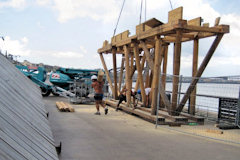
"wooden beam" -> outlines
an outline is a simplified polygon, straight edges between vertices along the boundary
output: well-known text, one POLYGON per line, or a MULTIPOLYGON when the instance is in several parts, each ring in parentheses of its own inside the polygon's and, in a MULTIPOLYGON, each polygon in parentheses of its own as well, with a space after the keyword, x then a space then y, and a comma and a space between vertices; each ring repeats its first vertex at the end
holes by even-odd
POLYGON ((133 74, 135 70, 134 69, 134 57, 133 53, 130 54, 131 60, 130 69, 132 74, 133 71, 133 74))
POLYGON ((201 26, 201 22, 202 18, 200 17, 196 17, 198 18, 195 18, 191 20, 187 21, 187 23, 188 25, 201 26))
MULTIPOLYGON (((198 64, 198 55, 199 41, 200 40, 196 39, 194 41, 193 51, 193 55, 192 70, 192 78, 196 78, 194 77, 197 72, 198 64)), ((195 115, 195 111, 196 97, 196 86, 195 88, 190 96, 190 103, 189 114, 194 115, 195 115)))
POLYGON ((132 80, 130 78, 130 68, 129 64, 130 65, 129 63, 130 51, 128 46, 126 45, 124 46, 125 60, 125 71, 126 69, 125 73, 126 77, 125 75, 125 80, 127 91, 126 95, 127 99, 127 106, 130 107, 131 105, 131 92, 132 80))
POLYGON ((117 69, 116 54, 116 49, 113 48, 112 51, 113 65, 113 69, 114 83, 114 92, 113 93, 114 99, 117 99, 118 95, 118 91, 117 93, 118 89, 117 82, 117 69))
POLYGON ((114 90, 113 87, 109 72, 108 70, 103 56, 102 53, 99 53, 100 58, 105 71, 109 85, 112 92, 112 94, 114 90))
MULTIPOLYGON (((144 54, 141 60, 141 67, 143 71, 143 69, 145 64, 146 58, 145 54, 144 54)), ((139 87, 139 79, 137 79, 134 90, 136 93, 139 87)), ((138 72, 138 74, 139 74, 139 73, 138 72)), ((142 74, 142 73, 141 72, 141 74, 142 74)))
MULTIPOLYGON (((155 122, 157 117, 152 115, 148 112, 143 111, 143 110, 138 109, 134 109, 134 110, 128 107, 124 104, 120 104, 119 108, 120 108, 124 111, 128 113, 132 113, 130 114, 136 115, 142 118, 151 122, 155 122)), ((117 107, 117 102, 115 102, 111 100, 107 100, 105 101, 106 103, 107 104, 115 108, 117 107)), ((163 122, 165 122, 165 118, 164 118, 160 116, 158 116, 158 123, 162 124, 166 124, 163 122)))
POLYGON ((214 26, 218 26, 220 22, 221 17, 217 17, 215 20, 215 22, 214 26))
POLYGON ((176 41, 174 47, 174 57, 173 61, 174 59, 173 66, 173 78, 172 95, 172 100, 171 115, 174 115, 175 113, 175 111, 177 107, 178 90, 179 77, 180 69, 181 47, 181 37, 182 31, 180 30, 176 30, 177 34, 176 41))
POLYGON ((193 79, 185 94, 180 103, 178 106, 177 111, 176 109, 177 113, 180 113, 182 110, 186 102, 189 98, 190 95, 194 89, 196 84, 197 84, 198 81, 206 67, 212 56, 217 47, 221 40, 223 36, 223 34, 218 34, 220 35, 217 35, 213 43, 205 57, 200 66, 197 72, 197 73, 193 76, 197 78, 193 79))
POLYGON ((112 48, 112 45, 110 44, 108 44, 102 47, 103 48, 98 49, 98 53, 110 52, 112 48))
POLYGON ((146 96, 145 91, 143 78, 142 73, 142 68, 140 63, 139 50, 138 45, 136 44, 134 44, 134 49, 133 47, 134 53, 134 57, 135 55, 137 69, 138 73, 138 77, 140 85, 142 99, 144 106, 146 103, 146 96))
POLYGON ((168 53, 168 46, 169 45, 165 46, 165 49, 163 63, 163 69, 162 74, 163 72, 162 79, 163 89, 165 90, 166 85, 166 81, 167 67, 168 53))
POLYGON ((157 104, 157 100, 158 90, 159 80, 160 68, 163 55, 162 53, 163 53, 162 41, 157 35, 155 38, 155 53, 154 62, 153 79, 151 89, 152 94, 152 98, 151 101, 152 99, 151 110, 151 114, 154 115, 156 114, 157 104))
POLYGON ((151 70, 153 70, 154 66, 153 60, 150 58, 150 53, 145 43, 146 42, 140 41, 140 45, 144 51, 145 55, 146 55, 146 59, 151 70))
POLYGON ((188 25, 188 26, 183 27, 183 29, 188 30, 192 32, 203 32, 218 33, 229 33, 229 25, 223 25, 211 27, 194 26, 192 26, 188 25))
POLYGON ((150 82, 150 77, 149 70, 147 67, 145 70, 146 71, 145 75, 146 73, 145 84, 145 88, 149 88, 150 87, 149 83, 150 84, 149 80, 150 82))
POLYGON ((175 29, 182 28, 187 25, 187 21, 185 20, 178 20, 177 22, 165 24, 159 26, 154 28, 138 34, 137 37, 138 40, 142 40, 148 38, 152 38, 157 35, 164 35, 171 34, 176 32, 175 29))
MULTIPOLYGON (((147 68, 146 75, 147 75, 145 81, 145 88, 151 88, 152 81, 153 77, 153 74, 152 70, 148 69, 150 68, 147 62, 146 64, 146 70, 147 68)), ((151 52, 150 50, 150 55, 154 55, 154 48, 152 48, 151 52)), ((151 59, 153 59, 152 57, 151 59)))
POLYGON ((203 23, 202 27, 209 27, 209 23, 203 23))
POLYGON ((121 68, 120 69, 119 82, 119 86, 118 84, 119 88, 119 94, 121 90, 121 87, 123 76, 124 62, 124 55, 122 55, 121 68))
POLYGON ((153 70, 149 70, 152 71, 150 73, 150 77, 148 86, 151 88, 152 84, 153 76, 153 70))
POLYGON ((132 79, 134 74, 136 70, 136 65, 133 65, 130 75, 130 79, 132 79))
POLYGON ((176 20, 182 19, 183 11, 183 7, 178 7, 180 8, 177 8, 168 12, 168 23, 172 23, 178 21, 176 20))
MULTIPOLYGON (((163 62, 163 66, 162 77, 161 81, 162 79, 162 87, 165 93, 166 84, 166 80, 167 66, 168 52, 168 45, 166 45, 164 50, 164 54, 163 59, 164 57, 163 62)), ((163 108, 164 106, 163 100, 161 98, 160 101, 161 106, 159 107, 163 108)))

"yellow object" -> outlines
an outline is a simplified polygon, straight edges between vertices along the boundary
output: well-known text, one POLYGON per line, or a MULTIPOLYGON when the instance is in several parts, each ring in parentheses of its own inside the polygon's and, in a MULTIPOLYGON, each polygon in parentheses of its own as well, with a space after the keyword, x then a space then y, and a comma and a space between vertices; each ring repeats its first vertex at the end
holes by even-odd
POLYGON ((104 72, 100 69, 98 72, 98 76, 97 80, 100 82, 104 81, 103 80, 104 72))

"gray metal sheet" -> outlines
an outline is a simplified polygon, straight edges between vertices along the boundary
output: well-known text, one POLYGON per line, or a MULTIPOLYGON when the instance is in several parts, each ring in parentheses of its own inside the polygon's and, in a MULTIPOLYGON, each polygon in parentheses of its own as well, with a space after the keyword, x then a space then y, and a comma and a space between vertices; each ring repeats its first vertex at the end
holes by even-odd
POLYGON ((19 160, 24 159, 46 159, 48 160, 53 159, 58 159, 54 144, 54 141, 49 123, 46 116, 47 112, 39 89, 34 83, 25 76, 12 64, 4 57, 0 54, 0 159, 3 160, 15 159, 19 160))

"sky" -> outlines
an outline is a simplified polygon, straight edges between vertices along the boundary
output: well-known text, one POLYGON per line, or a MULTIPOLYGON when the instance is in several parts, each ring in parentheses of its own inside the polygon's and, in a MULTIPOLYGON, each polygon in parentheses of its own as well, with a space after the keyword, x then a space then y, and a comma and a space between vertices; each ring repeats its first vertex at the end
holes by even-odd
MULTIPOLYGON (((72 68, 83 68, 88 69, 103 68, 98 54, 96 49, 101 48, 104 40, 110 41, 117 21, 123 0, 26 0, 0 0, 0 36, 5 37, 4 41, 0 40, 0 48, 3 53, 7 52, 14 55, 18 61, 28 60, 33 63, 41 63, 72 68)), ((201 16, 206 24, 208 21, 212 27, 216 18, 220 16, 221 18, 220 24, 225 24, 230 25, 230 33, 225 35, 204 72, 202 76, 217 76, 240 75, 240 46, 238 42, 240 42, 240 0, 171 0, 173 9, 183 6, 183 19, 189 20, 201 16)), ((117 28, 116 35, 128 29, 133 36, 135 33, 135 26, 139 24, 140 18, 140 10, 141 0, 126 0, 120 20, 117 28)), ((165 23, 167 22, 167 15, 171 8, 169 0, 146 0, 146 20, 154 17, 165 23)), ((182 45, 181 64, 180 74, 184 76, 190 76, 191 74, 193 43, 189 42, 182 45)), ((207 52, 214 39, 212 38, 207 38, 199 41, 199 65, 207 52)), ((171 44, 169 48, 168 69, 167 74, 172 74, 173 54, 173 47, 171 44)), ((112 59, 111 55, 104 55, 108 68, 112 68, 112 59)), ((145 2, 143 5, 143 13, 141 21, 145 21, 145 2)), ((117 66, 120 67, 121 60, 121 56, 117 55, 117 66)))

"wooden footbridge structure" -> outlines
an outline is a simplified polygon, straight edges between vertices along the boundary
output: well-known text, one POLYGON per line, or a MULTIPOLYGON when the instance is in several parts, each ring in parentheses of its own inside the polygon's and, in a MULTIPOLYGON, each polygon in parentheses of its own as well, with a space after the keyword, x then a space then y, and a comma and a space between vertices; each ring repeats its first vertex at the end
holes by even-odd
POLYGON ((160 107, 161 109, 158 113, 161 122, 166 122, 165 120, 172 122, 181 122, 185 123, 191 120, 203 123, 204 119, 196 116, 195 117, 196 87, 198 80, 201 76, 225 33, 229 33, 229 25, 219 25, 220 17, 216 18, 214 26, 210 27, 208 23, 202 23, 202 18, 198 17, 194 19, 188 20, 183 20, 183 6, 168 12, 168 22, 164 23, 154 18, 146 21, 136 26, 136 35, 129 36, 129 30, 123 32, 111 38, 111 43, 105 40, 102 47, 98 51, 102 64, 105 70, 106 76, 113 94, 114 100, 107 100, 106 103, 114 107, 117 103, 116 100, 120 91, 122 82, 124 64, 125 66, 125 83, 128 90, 127 95, 127 103, 121 105, 122 109, 126 111, 137 115, 151 121, 155 121, 156 115, 158 94, 160 94, 160 107), (179 81, 179 76, 181 64, 181 48, 183 42, 193 41, 192 77, 197 77, 192 80, 185 94, 182 98, 178 97, 179 81), (173 60, 173 71, 172 94, 172 98, 168 99, 165 93, 166 80, 169 44, 174 43, 173 60), (200 65, 198 65, 199 40, 208 37, 215 37, 213 42, 200 65), (132 87, 136 90, 141 89, 142 103, 142 107, 138 106, 137 109, 133 109, 132 106, 130 91, 132 87), (114 79, 112 83, 105 61, 103 54, 112 54, 113 62, 113 75, 114 79), (146 87, 151 87, 151 108, 145 108, 146 101, 145 90, 146 87), (121 68, 119 77, 117 77, 116 55, 121 53, 122 57, 121 68), (182 113, 184 106, 189 99, 190 103, 190 114, 182 113), (132 77, 134 73, 137 69, 138 78, 135 86, 132 86, 132 77), (145 81, 142 74, 146 64, 149 65, 145 81))

